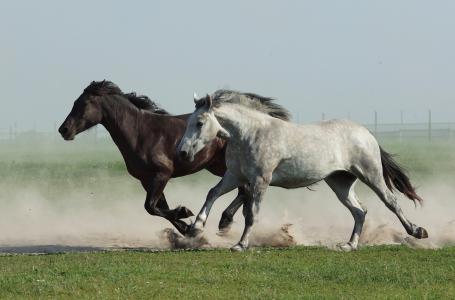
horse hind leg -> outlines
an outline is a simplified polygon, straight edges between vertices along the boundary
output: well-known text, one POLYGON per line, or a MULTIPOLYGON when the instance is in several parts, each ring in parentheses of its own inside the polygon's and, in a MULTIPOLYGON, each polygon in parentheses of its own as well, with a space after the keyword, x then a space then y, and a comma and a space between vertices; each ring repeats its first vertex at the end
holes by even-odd
POLYGON ((339 248, 344 251, 357 250, 360 235, 362 231, 367 211, 361 204, 357 198, 354 188, 357 180, 357 177, 347 172, 335 172, 325 179, 326 182, 335 193, 340 201, 349 209, 354 219, 354 225, 351 237, 348 243, 340 245, 339 248))
POLYGON ((400 206, 398 205, 396 196, 389 190, 387 188, 385 185, 375 192, 384 203, 398 218, 402 224, 408 234, 416 238, 421 239, 428 237, 428 233, 426 229, 422 227, 416 225, 408 220, 405 216, 400 206))
POLYGON ((427 230, 424 228, 416 225, 407 219, 397 201, 397 198, 393 192, 389 190, 382 175, 382 172, 373 172, 369 174, 363 174, 362 176, 358 176, 363 182, 373 190, 390 211, 391 211, 396 215, 408 234, 416 238, 420 239, 427 238, 428 236, 427 230))

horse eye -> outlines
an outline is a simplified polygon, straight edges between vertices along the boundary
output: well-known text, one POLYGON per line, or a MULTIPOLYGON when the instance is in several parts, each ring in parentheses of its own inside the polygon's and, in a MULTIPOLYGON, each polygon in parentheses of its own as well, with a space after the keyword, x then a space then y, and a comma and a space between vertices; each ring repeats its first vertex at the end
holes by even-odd
POLYGON ((204 124, 200 121, 197 122, 197 127, 201 128, 203 125, 204 124))

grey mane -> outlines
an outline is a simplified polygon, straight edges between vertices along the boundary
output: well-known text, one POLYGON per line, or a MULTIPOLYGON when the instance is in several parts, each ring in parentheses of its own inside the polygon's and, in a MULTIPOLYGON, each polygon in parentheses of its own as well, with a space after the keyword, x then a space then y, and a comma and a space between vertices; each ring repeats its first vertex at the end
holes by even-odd
POLYGON ((224 90, 217 90, 213 95, 213 105, 216 107, 224 103, 234 103, 242 105, 262 112, 271 116, 285 121, 290 121, 291 115, 289 111, 280 105, 275 103, 273 98, 266 97, 252 93, 244 93, 236 91, 222 89, 224 90))

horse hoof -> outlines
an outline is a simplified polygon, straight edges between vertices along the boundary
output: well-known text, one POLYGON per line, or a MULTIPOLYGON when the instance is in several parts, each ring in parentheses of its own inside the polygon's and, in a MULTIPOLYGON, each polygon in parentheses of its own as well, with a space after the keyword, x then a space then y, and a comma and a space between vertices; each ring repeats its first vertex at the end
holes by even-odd
POLYGON ((415 238, 420 239, 428 238, 428 233, 426 229, 422 227, 418 227, 413 235, 415 238))
POLYGON ((237 244, 235 245, 229 249, 233 252, 242 252, 246 250, 246 248, 240 244, 237 244))
POLYGON ((218 228, 220 232, 225 231, 223 232, 227 232, 229 231, 231 226, 233 222, 233 219, 230 217, 226 217, 223 213, 222 217, 219 222, 218 228))
POLYGON ((233 222, 231 222, 227 224, 223 224, 223 226, 220 225, 218 228, 219 230, 217 234, 217 235, 222 236, 223 236, 227 235, 230 231, 232 223, 233 222))
POLYGON ((337 246, 337 250, 339 251, 346 252, 350 252, 356 250, 357 250, 357 249, 353 247, 350 243, 345 243, 347 244, 338 244, 337 246))
POLYGON ((191 210, 183 206, 176 208, 177 212, 176 219, 182 219, 190 217, 194 215, 191 210))
POLYGON ((203 230, 196 228, 192 226, 187 230, 187 231, 185 235, 186 237, 190 237, 192 238, 197 237, 201 235, 202 235, 203 231, 203 230))

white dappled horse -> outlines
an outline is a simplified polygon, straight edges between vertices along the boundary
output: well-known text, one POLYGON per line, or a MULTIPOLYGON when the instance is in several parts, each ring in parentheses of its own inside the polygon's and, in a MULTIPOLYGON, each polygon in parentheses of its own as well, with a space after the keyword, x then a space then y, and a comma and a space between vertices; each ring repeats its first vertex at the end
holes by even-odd
POLYGON ((339 247, 343 250, 347 251, 357 249, 359 237, 363 227, 366 211, 358 199, 354 190, 355 183, 360 180, 372 189, 390 210, 398 217, 408 234, 420 239, 428 237, 427 231, 409 221, 404 215, 393 192, 394 187, 413 201, 423 201, 416 193, 407 176, 389 154, 380 148, 376 139, 366 128, 348 120, 331 120, 313 124, 301 125, 289 122, 289 114, 284 108, 274 103, 271 99, 257 95, 225 90, 220 90, 201 99, 195 99, 196 107, 188 122, 185 134, 177 148, 181 156, 191 161, 201 149, 217 136, 227 139, 226 162, 228 169, 221 181, 209 192, 207 198, 192 227, 190 234, 196 234, 202 231, 214 201, 222 195, 240 186, 247 185, 250 197, 244 205, 245 228, 241 240, 231 249, 240 251, 248 248, 248 238, 266 190, 269 185, 282 187, 287 189, 305 187, 324 180, 353 215, 355 223, 349 242, 339 247))

